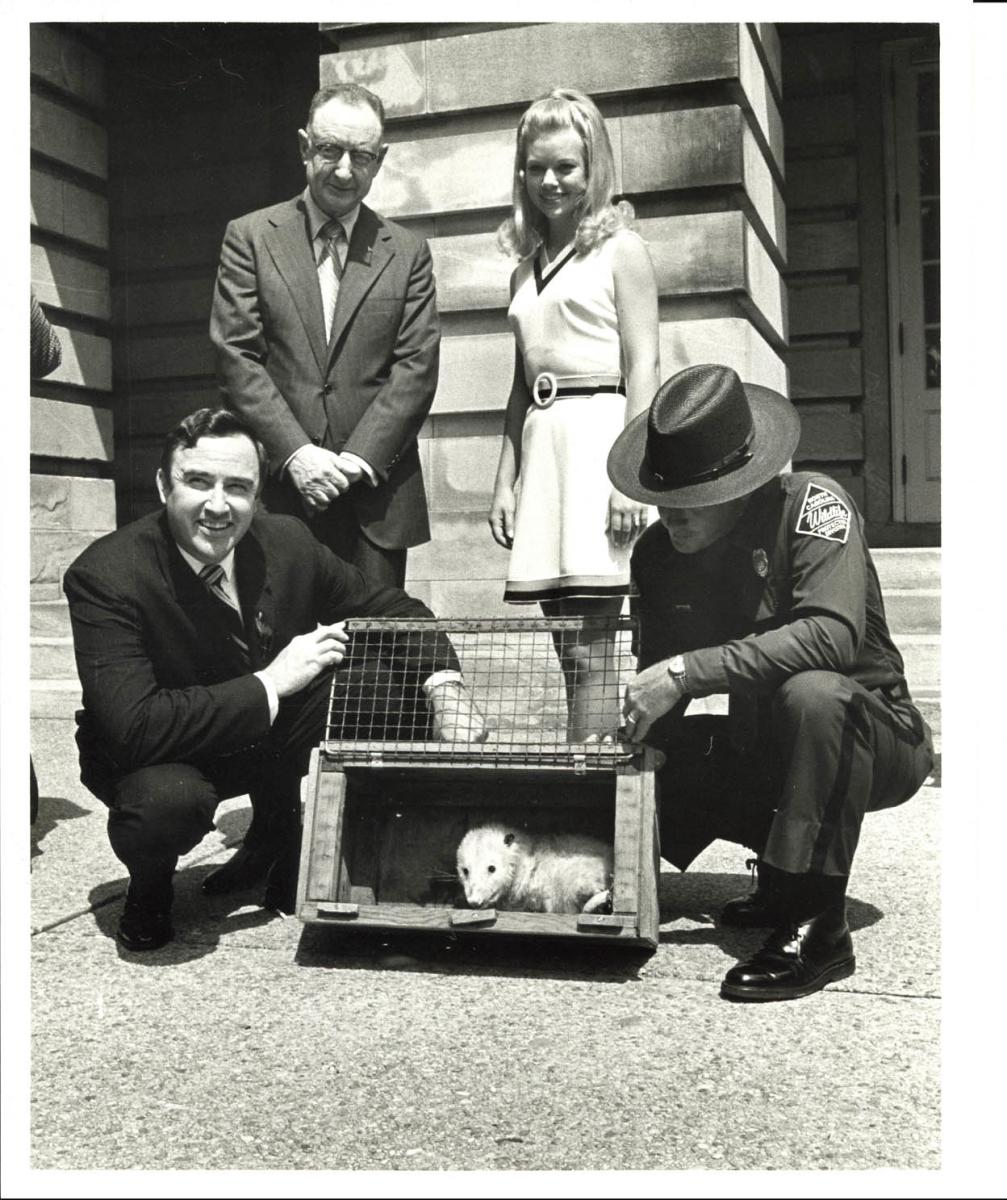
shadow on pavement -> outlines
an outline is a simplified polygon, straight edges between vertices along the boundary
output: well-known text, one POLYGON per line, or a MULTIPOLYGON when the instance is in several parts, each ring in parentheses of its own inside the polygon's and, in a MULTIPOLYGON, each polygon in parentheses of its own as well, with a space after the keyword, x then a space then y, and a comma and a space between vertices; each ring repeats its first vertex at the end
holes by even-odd
MULTIPOLYGON (((660 934, 661 944, 711 944, 722 948, 726 953, 737 957, 751 949, 753 941, 764 941, 765 931, 718 926, 716 916, 727 901, 750 892, 753 886, 748 875, 704 872, 687 872, 682 874, 662 875, 659 887, 659 904, 662 924, 681 919, 700 922, 702 927, 664 930, 660 934)), ((847 897, 847 919, 851 932, 871 926, 883 917, 884 913, 873 904, 847 897)))
POLYGON ((536 938, 506 935, 479 936, 424 932, 375 930, 343 931, 308 925, 302 932, 295 960, 301 966, 326 969, 344 968, 401 971, 412 969, 449 975, 523 977, 620 983, 635 978, 653 952, 648 949, 626 946, 567 942, 557 938, 536 938))
POLYGON ((31 826, 31 858, 33 859, 44 853, 40 844, 57 826, 62 821, 78 818, 90 815, 89 810, 62 797, 40 796, 37 820, 31 826))
MULTIPOLYGON (((240 931, 259 927, 279 918, 276 913, 257 907, 252 911, 234 912, 221 911, 243 904, 257 904, 262 895, 262 885, 218 898, 205 897, 201 891, 202 880, 218 863, 210 863, 177 871, 174 879, 175 899, 173 910, 174 939, 159 950, 135 953, 116 946, 119 957, 125 961, 148 967, 164 967, 201 958, 216 951, 222 937, 240 931)), ((102 935, 114 940, 123 905, 128 880, 125 876, 118 880, 103 883, 90 890, 89 899, 97 928, 102 935)))

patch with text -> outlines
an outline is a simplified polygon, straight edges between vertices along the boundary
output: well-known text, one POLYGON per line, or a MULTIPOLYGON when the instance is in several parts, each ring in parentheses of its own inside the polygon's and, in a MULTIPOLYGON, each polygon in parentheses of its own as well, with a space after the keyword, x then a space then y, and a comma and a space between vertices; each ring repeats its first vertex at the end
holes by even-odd
POLYGON ((843 544, 847 541, 852 517, 849 506, 828 488, 809 482, 796 525, 796 533, 813 536, 843 544))

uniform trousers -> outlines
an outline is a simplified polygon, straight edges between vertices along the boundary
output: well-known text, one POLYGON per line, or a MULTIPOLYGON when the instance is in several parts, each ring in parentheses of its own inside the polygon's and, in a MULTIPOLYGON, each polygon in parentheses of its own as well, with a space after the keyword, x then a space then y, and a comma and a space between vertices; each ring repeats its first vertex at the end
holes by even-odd
POLYGON ((752 747, 740 750, 732 743, 730 718, 703 716, 678 720, 657 744, 668 756, 657 777, 662 856, 682 870, 716 838, 749 846, 768 865, 793 874, 849 876, 864 813, 899 805, 917 792, 933 765, 931 733, 907 696, 868 689, 844 675, 827 671, 806 671, 787 678, 762 708, 758 734, 752 747))

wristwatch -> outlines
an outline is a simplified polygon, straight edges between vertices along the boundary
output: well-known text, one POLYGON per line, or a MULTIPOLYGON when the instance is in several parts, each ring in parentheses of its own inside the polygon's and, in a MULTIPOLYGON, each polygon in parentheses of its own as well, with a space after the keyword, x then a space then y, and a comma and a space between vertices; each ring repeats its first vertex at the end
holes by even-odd
POLYGON ((688 684, 684 659, 683 655, 677 654, 669 659, 667 667, 668 673, 674 680, 683 694, 688 695, 688 684))

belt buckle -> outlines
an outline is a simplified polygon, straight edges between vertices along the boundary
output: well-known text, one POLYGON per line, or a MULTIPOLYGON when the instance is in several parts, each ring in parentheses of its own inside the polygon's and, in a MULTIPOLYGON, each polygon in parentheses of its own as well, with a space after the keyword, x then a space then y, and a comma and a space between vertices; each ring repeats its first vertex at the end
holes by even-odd
POLYGON ((541 409, 546 409, 552 405, 558 391, 558 381, 556 375, 551 372, 545 371, 536 376, 531 389, 531 397, 534 404, 541 409), (550 390, 547 396, 541 396, 539 388, 543 382, 549 386, 550 390))

